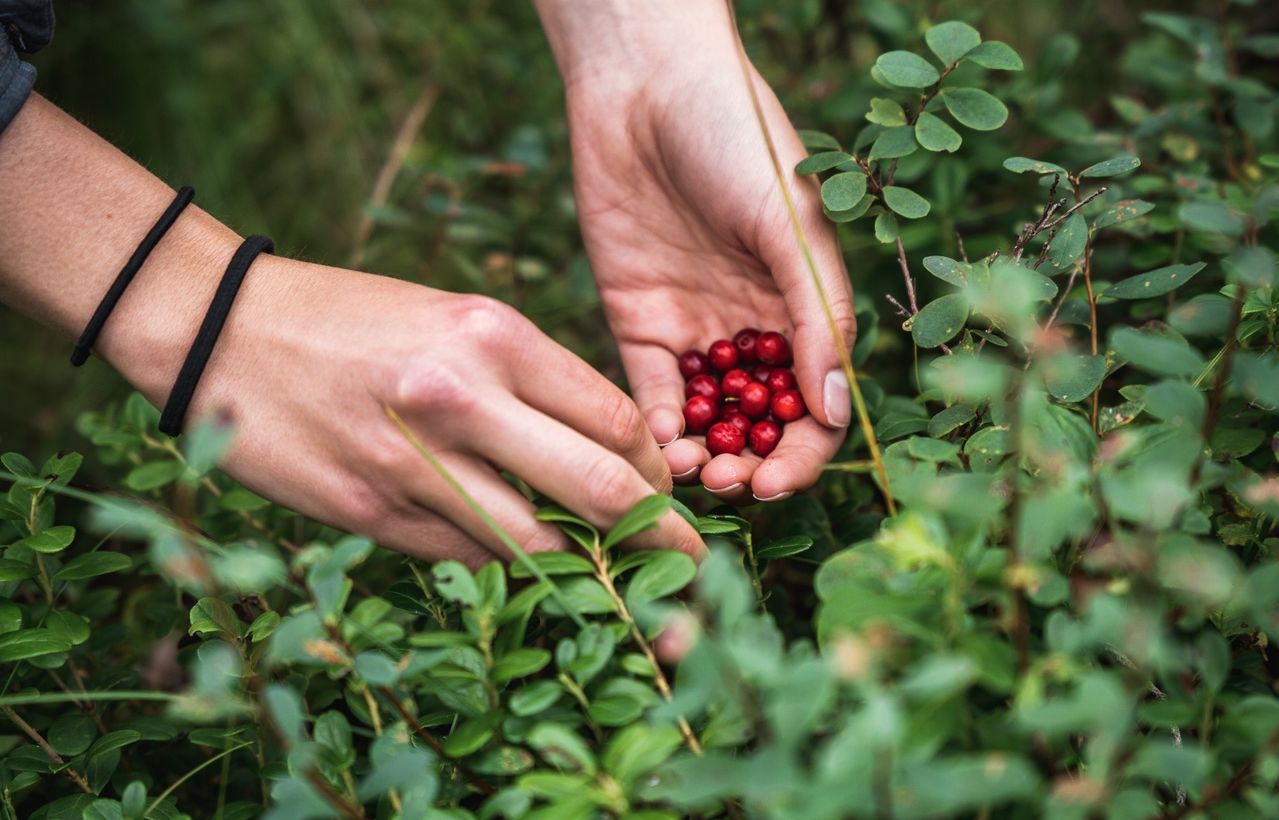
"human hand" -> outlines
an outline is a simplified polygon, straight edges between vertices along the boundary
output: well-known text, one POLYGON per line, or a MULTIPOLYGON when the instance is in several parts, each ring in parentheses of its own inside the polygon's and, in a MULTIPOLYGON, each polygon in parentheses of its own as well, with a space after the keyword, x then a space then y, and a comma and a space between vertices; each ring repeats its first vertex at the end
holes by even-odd
MULTIPOLYGON (((577 5, 571 0, 545 0, 538 4, 566 81, 579 215, 601 295, 633 391, 677 481, 700 481, 727 501, 774 500, 813 484, 843 439, 852 415, 849 390, 822 302, 799 248, 740 68, 735 33, 723 2, 656 3, 641 10, 609 3, 577 5), (780 445, 766 460, 748 454, 711 456, 699 439, 681 439, 683 388, 675 357, 688 348, 699 349, 744 327, 781 330, 792 339, 799 387, 813 415, 786 427, 780 445), (625 41, 610 39, 619 30, 625 41)), ((751 75, 840 333, 850 348, 855 334, 851 290, 831 224, 824 218, 816 185, 790 171, 807 154, 775 96, 752 68, 751 75)))
MULTIPOLYGON (((392 407, 477 502, 529 553, 567 548, 561 531, 534 518, 534 506, 498 473, 504 469, 600 528, 608 528, 641 497, 670 490, 670 473, 637 407, 622 391, 505 304, 484 297, 443 292, 388 278, 263 256, 254 265, 196 395, 191 417, 215 411, 229 412, 238 432, 224 469, 251 489, 316 519, 372 537, 380 543, 426 560, 456 559, 475 567, 509 554, 499 538, 433 470, 389 420, 383 408, 392 407)), ((636 547, 674 548, 698 557, 706 550, 695 530, 671 510, 655 530, 633 538, 636 547)), ((168 385, 161 379, 143 389, 158 403, 168 385)))

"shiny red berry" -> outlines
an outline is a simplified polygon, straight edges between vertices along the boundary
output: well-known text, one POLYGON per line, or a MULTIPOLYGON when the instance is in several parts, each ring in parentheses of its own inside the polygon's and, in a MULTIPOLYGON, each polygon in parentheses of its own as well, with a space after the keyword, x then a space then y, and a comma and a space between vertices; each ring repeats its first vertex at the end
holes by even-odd
POLYGON ((699 351, 690 350, 678 356, 678 364, 681 375, 687 381, 695 376, 709 373, 711 369, 710 361, 707 355, 699 351))
POLYGON ((775 368, 764 364, 755 364, 751 370, 754 380, 765 384, 775 368))
POLYGON ((761 457, 766 457, 775 449, 782 435, 781 427, 775 422, 770 420, 762 420, 753 425, 749 434, 750 447, 755 454, 761 457))
POLYGON ((742 413, 752 419, 760 419, 768 413, 770 404, 771 393, 766 386, 757 382, 751 382, 744 387, 741 393, 739 405, 742 413))
POLYGON ((797 383, 794 374, 791 370, 784 368, 776 368, 771 371, 766 379, 762 380, 772 393, 776 393, 795 388, 797 383))
POLYGON ((720 413, 720 408, 717 402, 705 396, 698 395, 689 399, 683 408, 683 412, 686 424, 686 433, 697 434, 705 433, 718 418, 720 413))
POLYGON ((756 341, 760 335, 760 331, 754 328, 745 328, 734 335, 733 342, 739 352, 739 362, 744 365, 755 364, 758 360, 755 348, 756 341))
POLYGON ((685 397, 703 396, 717 402, 721 397, 721 389, 719 384, 713 376, 706 374, 700 374, 692 377, 685 385, 685 397))
POLYGON ((730 407, 721 414, 720 422, 730 424, 738 428, 744 435, 748 434, 752 426, 752 421, 739 409, 735 407, 730 407))
POLYGON ((760 362, 776 366, 783 366, 790 363, 791 353, 790 346, 786 339, 780 333, 769 331, 760 335, 756 342, 755 350, 760 362))
POLYGON ((712 343, 708 351, 708 355, 711 365, 720 372, 727 372, 738 365, 738 351, 731 341, 722 338, 712 343))
POLYGON ((739 398, 742 394, 743 388, 754 381, 749 373, 740 369, 732 369, 724 375, 721 381, 721 386, 724 396, 732 398, 739 398))
POLYGON ((720 422, 713 425, 707 433, 707 447, 712 456, 728 453, 735 455, 739 455, 745 447, 746 436, 732 423, 720 422))
POLYGON ((797 390, 792 389, 781 391, 772 397, 771 408, 773 416, 783 424, 795 421, 804 416, 807 411, 803 398, 797 390))

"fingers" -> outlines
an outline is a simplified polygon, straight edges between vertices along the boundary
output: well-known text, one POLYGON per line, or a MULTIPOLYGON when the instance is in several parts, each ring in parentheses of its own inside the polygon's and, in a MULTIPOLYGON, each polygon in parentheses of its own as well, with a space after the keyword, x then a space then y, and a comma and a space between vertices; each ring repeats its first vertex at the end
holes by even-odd
MULTIPOLYGON (((534 505, 503 479, 490 466, 470 457, 438 452, 435 457, 472 498, 527 553, 566 550, 569 545, 566 537, 554 525, 536 520, 534 505)), ((450 485, 437 475, 430 466, 419 459, 421 466, 405 479, 412 498, 420 505, 445 517, 463 534, 488 552, 488 560, 499 558, 509 561, 515 558, 500 536, 450 485)))
POLYGON ((414 558, 425 561, 457 560, 474 570, 498 558, 496 554, 454 525, 426 509, 419 508, 403 515, 388 517, 373 536, 378 543, 414 558))
POLYGON ((675 483, 682 486, 695 485, 698 481, 700 472, 704 465, 710 461, 710 454, 703 445, 692 439, 679 439, 664 448, 663 452, 675 483))
MULTIPOLYGON (((476 443, 480 454, 500 465, 597 527, 607 531, 639 500, 653 494, 653 489, 627 460, 557 421, 531 408, 518 406, 513 402, 497 409, 503 421, 476 443)), ((677 549, 699 559, 706 553, 706 548, 697 532, 672 509, 663 516, 657 529, 632 538, 635 547, 677 549)))
POLYGON ((788 184, 795 193, 795 207, 811 249, 820 291, 795 237, 788 213, 781 204, 759 236, 761 260, 769 267, 785 299, 795 332, 794 353, 796 377, 802 394, 813 416, 827 427, 844 428, 851 422, 852 406, 848 382, 840 364, 839 349, 827 311, 828 306, 845 351, 850 352, 857 333, 851 287, 832 224, 824 217, 815 180, 796 175, 789 170, 806 155, 790 125, 779 136, 779 149, 788 184))
MULTIPOLYGON (((654 435, 637 405, 625 393, 575 355, 543 337, 545 345, 537 345, 536 359, 541 365, 537 372, 515 373, 517 395, 532 406, 620 455, 634 466, 651 487, 662 493, 670 492, 671 476, 654 435)), ((682 428, 682 412, 678 405, 676 411, 682 428)), ((668 352, 664 354, 675 370, 674 361, 668 352)))
POLYGON ((701 472, 701 479, 704 486, 718 498, 730 504, 743 505, 753 503, 752 491, 752 476, 761 462, 761 458, 745 450, 743 455, 723 454, 713 457, 701 472))
POLYGON ((684 430, 683 406, 684 402, 684 381, 679 372, 677 360, 668 350, 654 345, 640 344, 624 344, 620 350, 622 362, 635 400, 657 442, 664 447, 677 440, 684 430))
MULTIPOLYGON (((752 496, 761 501, 781 500, 796 491, 810 487, 819 479, 824 465, 828 463, 837 451, 844 438, 844 430, 826 428, 809 416, 785 426, 782 437, 775 450, 754 469, 749 480, 752 496)), ((702 475, 707 476, 710 469, 709 465, 702 475)))

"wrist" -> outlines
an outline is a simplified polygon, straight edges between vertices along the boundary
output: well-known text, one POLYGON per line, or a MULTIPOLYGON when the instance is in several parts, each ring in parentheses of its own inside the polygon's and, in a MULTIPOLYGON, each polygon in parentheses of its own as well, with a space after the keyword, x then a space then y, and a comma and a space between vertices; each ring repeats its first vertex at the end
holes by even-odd
POLYGON ((603 93, 612 93, 639 85, 671 63, 687 56, 701 56, 718 51, 730 54, 735 45, 735 36, 727 5, 723 0, 647 0, 640 4, 633 0, 534 0, 565 85, 570 92, 599 90, 603 93))

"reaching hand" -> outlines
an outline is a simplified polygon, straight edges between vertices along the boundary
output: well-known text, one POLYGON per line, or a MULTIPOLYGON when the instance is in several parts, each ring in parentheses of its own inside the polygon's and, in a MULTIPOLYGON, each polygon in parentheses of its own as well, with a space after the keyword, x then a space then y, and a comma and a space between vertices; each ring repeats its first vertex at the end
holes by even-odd
MULTIPOLYGON (((580 28, 552 38, 566 75, 578 205, 586 245, 632 390, 678 482, 697 479, 728 500, 780 498, 813 483, 842 440, 851 417, 849 392, 826 315, 795 236, 738 61, 736 40, 723 3, 693 3, 670 13, 697 17, 650 35, 634 20, 626 21, 628 35, 650 47, 592 62, 563 38, 582 40, 580 28), (813 416, 788 426, 778 448, 763 461, 752 455, 711 457, 698 440, 681 440, 683 391, 675 356, 749 326, 781 330, 792 338, 798 383, 813 416)), ((824 218, 815 186, 790 171, 807 154, 773 93, 753 70, 751 74, 840 332, 851 347, 855 331, 850 287, 831 225, 824 218)), ((551 30, 557 9, 542 9, 551 30)))

